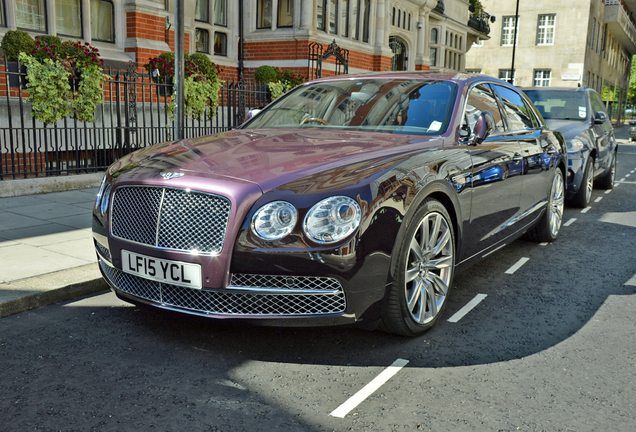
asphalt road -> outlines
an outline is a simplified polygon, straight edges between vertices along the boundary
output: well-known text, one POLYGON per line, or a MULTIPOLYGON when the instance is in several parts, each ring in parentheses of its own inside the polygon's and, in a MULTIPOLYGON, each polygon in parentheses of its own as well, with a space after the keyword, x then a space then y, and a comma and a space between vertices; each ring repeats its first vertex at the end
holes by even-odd
POLYGON ((636 144, 619 147, 618 186, 610 192, 596 189, 589 210, 566 209, 562 232, 556 243, 543 245, 519 240, 456 277, 448 309, 438 326, 421 338, 409 339, 351 328, 289 329, 226 326, 196 318, 136 309, 109 293, 47 307, 0 320, 0 431, 87 431, 91 430, 228 431, 618 431, 636 430, 636 258, 636 144))

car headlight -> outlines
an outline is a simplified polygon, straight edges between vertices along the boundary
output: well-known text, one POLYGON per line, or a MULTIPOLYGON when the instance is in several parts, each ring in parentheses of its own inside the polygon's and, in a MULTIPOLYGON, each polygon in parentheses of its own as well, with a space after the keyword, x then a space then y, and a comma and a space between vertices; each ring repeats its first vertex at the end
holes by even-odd
POLYGON ((568 153, 569 152, 577 152, 583 150, 585 146, 583 142, 579 139, 578 138, 574 138, 575 139, 567 140, 566 144, 568 153))
POLYGON ((356 201, 346 196, 336 196, 322 200, 311 208, 307 214, 304 220, 303 228, 306 235, 313 240, 319 243, 325 244, 337 242, 345 238, 355 231, 359 225, 361 218, 361 211, 360 207, 356 201))
POLYGON ((96 198, 95 207, 99 209, 101 216, 104 216, 107 210, 109 202, 109 198, 111 187, 111 180, 107 173, 104 177, 100 185, 96 198))
POLYGON ((283 201, 275 201, 262 206, 254 215, 251 222, 251 230, 256 236, 264 240, 270 241, 277 240, 286 236, 292 231, 297 221, 298 213, 295 207, 290 203, 283 201))

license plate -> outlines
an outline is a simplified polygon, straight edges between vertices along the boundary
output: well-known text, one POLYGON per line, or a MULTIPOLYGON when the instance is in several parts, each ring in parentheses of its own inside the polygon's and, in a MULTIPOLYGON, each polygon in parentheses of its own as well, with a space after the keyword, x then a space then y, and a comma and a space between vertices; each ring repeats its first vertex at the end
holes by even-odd
POLYGON ((143 278, 174 285, 198 289, 202 288, 201 266, 197 264, 156 258, 122 250, 122 270, 127 273, 136 275, 143 278))

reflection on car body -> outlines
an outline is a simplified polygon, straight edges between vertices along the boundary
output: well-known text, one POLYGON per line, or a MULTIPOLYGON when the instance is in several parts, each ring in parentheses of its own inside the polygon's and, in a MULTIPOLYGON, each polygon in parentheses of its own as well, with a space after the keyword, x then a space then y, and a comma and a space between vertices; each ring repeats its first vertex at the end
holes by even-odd
POLYGON ((116 295, 127 301, 211 318, 300 326, 357 324, 405 335, 418 335, 432 327, 440 318, 452 286, 453 275, 525 233, 536 240, 554 241, 561 228, 566 157, 562 136, 549 130, 528 99, 511 85, 492 78, 464 74, 390 73, 332 77, 303 84, 263 109, 236 130, 208 136, 158 144, 123 157, 109 168, 100 187, 93 214, 93 234, 101 271, 116 295))

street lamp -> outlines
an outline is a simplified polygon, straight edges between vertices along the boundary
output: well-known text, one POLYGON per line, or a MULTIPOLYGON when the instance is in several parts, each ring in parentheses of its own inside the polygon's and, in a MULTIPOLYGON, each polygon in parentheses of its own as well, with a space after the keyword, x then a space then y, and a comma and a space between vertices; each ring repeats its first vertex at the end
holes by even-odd
POLYGON ((514 84, 515 68, 515 57, 517 38, 518 19, 519 11, 519 0, 516 0, 516 10, 514 19, 515 21, 513 36, 513 44, 512 59, 511 72, 509 80, 509 84, 514 84))

